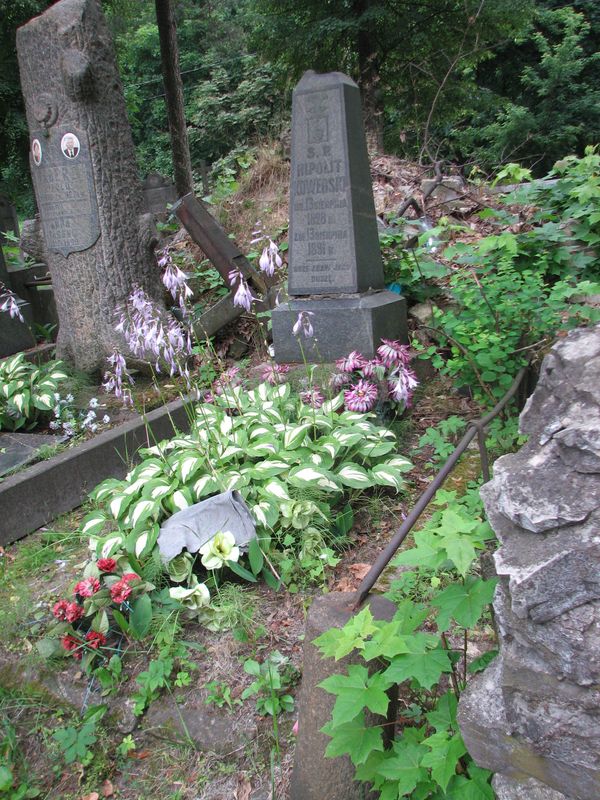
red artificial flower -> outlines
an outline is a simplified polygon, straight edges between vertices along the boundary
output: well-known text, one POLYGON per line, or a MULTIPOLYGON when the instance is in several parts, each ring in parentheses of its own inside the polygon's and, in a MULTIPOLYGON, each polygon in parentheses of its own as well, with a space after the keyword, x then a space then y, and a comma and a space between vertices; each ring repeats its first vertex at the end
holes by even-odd
POLYGON ((121 580, 126 582, 127 583, 128 583, 134 580, 140 580, 140 576, 135 573, 124 573, 121 580))
POLYGON ((78 594, 82 597, 90 597, 98 591, 100 590, 100 583, 97 578, 89 577, 77 583, 74 590, 74 594, 78 594))
POLYGON ((102 633, 94 631, 89 631, 85 638, 87 643, 89 647, 93 649, 97 649, 101 646, 105 645, 107 641, 106 637, 102 633))
POLYGON ((101 558, 96 561, 98 569, 102 572, 109 573, 113 573, 117 565, 116 559, 111 558, 101 558))
POLYGON ((60 599, 53 607, 52 613, 56 619, 61 620, 67 620, 67 613, 68 609, 71 604, 70 602, 64 599, 60 599))
POLYGON ((131 594, 132 590, 126 580, 120 580, 114 584, 110 589, 111 598, 115 603, 122 604, 127 598, 131 594))
POLYGON ((72 603, 68 603, 65 614, 65 618, 68 622, 72 623, 80 619, 84 614, 84 608, 75 602, 70 602, 72 603))
POLYGON ((77 659, 77 660, 81 660, 82 656, 81 649, 82 642, 75 637, 71 635, 66 635, 62 638, 61 642, 64 649, 72 653, 73 657, 77 659))

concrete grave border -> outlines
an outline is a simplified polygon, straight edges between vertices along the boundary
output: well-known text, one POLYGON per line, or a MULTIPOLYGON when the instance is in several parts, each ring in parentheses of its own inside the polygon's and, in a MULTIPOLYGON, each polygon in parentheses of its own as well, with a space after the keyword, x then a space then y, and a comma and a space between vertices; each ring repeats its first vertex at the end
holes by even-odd
POLYGON ((189 415, 191 400, 185 398, 175 400, 141 417, 99 434, 93 438, 46 461, 41 462, 7 477, 0 484, 0 546, 17 540, 47 524, 61 514, 71 511, 82 504, 91 490, 100 482, 109 477, 124 478, 132 460, 136 460, 139 449, 189 429, 190 425, 189 415))

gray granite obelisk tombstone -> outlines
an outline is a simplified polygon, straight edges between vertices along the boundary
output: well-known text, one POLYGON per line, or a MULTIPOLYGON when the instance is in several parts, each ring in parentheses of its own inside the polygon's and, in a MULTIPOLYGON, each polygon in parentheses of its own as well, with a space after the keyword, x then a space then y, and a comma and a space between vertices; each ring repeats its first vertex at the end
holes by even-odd
POLYGON ((97 0, 61 0, 17 30, 17 47, 22 88, 30 133, 30 164, 39 213, 38 224, 26 227, 29 244, 49 265, 59 318, 57 353, 85 372, 102 370, 105 358, 116 342, 114 311, 123 304, 136 284, 160 302, 163 292, 153 250, 157 239, 151 215, 143 214, 143 196, 137 171, 136 158, 110 32, 97 0))
POLYGON ((385 290, 368 158, 358 87, 349 77, 339 72, 320 74, 310 71, 305 73, 293 93, 288 292, 290 299, 272 312, 275 357, 278 362, 299 361, 303 353, 311 361, 330 361, 357 349, 369 358, 373 356, 382 338, 407 340, 405 299, 385 290), (300 312, 309 312, 314 338, 302 340, 302 348, 292 330, 300 312))

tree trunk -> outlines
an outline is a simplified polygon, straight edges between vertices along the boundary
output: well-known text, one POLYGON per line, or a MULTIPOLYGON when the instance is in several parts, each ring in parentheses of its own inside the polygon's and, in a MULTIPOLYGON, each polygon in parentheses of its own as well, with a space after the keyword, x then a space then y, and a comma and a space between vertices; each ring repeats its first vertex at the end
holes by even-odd
POLYGON ((155 0, 156 13, 161 53, 161 63, 172 151, 175 184, 179 198, 193 191, 193 182, 185 116, 182 83, 179 64, 179 54, 173 9, 171 0, 155 0))
MULTIPOLYGON (((363 20, 359 27, 357 39, 357 48, 359 71, 359 85, 361 89, 367 147, 370 155, 384 154, 383 129, 383 113, 379 83, 379 67, 377 58, 376 33, 371 27, 372 22, 363 20)), ((368 10, 369 0, 359 0, 357 8, 360 18, 368 10)))
POLYGON ((142 191, 137 172, 135 152, 109 31, 97 0, 61 0, 17 31, 17 49, 31 142, 30 163, 40 216, 39 249, 43 249, 51 275, 59 319, 57 353, 83 372, 102 371, 105 358, 120 341, 114 329, 116 312, 137 284, 158 301, 164 296, 153 250, 157 240, 152 217, 142 213, 142 191))

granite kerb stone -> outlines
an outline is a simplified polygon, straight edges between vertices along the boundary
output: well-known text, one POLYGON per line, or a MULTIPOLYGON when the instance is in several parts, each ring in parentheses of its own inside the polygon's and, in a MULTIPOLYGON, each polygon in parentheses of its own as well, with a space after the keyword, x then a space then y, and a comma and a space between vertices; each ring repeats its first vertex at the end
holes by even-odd
POLYGON ((189 429, 189 399, 177 399, 137 419, 101 433, 93 438, 50 459, 34 465, 5 479, 0 485, 0 544, 3 545, 21 538, 47 524, 59 515, 68 512, 81 505, 90 491, 101 481, 108 477, 124 478, 131 461, 135 459, 139 449, 189 429))

